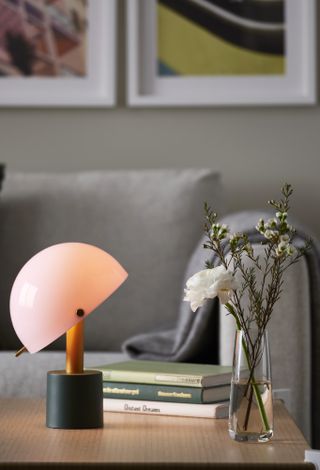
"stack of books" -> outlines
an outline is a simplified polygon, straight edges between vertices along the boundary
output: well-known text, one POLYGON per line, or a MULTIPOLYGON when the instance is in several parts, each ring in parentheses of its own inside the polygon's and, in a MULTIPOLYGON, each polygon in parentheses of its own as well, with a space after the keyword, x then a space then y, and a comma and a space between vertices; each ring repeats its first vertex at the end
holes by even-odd
POLYGON ((93 369, 100 370, 103 374, 104 411, 140 413, 163 415, 216 418, 225 418, 228 414, 228 402, 230 394, 231 368, 223 366, 149 361, 141 361, 135 360, 94 367, 93 369))

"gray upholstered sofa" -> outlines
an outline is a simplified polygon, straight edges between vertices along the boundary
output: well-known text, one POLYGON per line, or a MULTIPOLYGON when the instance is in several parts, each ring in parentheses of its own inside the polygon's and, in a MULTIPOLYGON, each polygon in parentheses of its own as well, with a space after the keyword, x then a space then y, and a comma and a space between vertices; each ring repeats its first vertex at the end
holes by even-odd
POLYGON ((0 349, 0 395, 45 395, 45 370, 64 367, 64 337, 51 345, 50 351, 31 355, 26 354, 17 359, 11 353, 21 347, 11 325, 8 306, 11 286, 19 270, 30 257, 47 246, 66 241, 82 241, 101 247, 117 258, 129 273, 129 279, 109 300, 87 319, 85 337, 86 365, 108 362, 118 358, 124 340, 138 333, 169 328, 175 324, 181 293, 183 273, 189 258, 201 234, 203 201, 208 200, 221 211, 222 203, 220 178, 215 172, 208 170, 173 170, 147 171, 119 171, 52 174, 7 172, 0 197, 1 230, 0 237, 0 349))
MULTIPOLYGON (((1 227, 0 246, 0 396, 45 396, 46 370, 64 367, 64 338, 51 345, 50 350, 33 355, 25 354, 17 360, 12 353, 21 346, 11 326, 8 306, 10 290, 15 277, 25 262, 39 250, 56 243, 68 241, 81 241, 100 246, 119 260, 129 273, 128 281, 86 321, 86 365, 111 362, 124 357, 120 345, 129 337, 144 332, 170 329, 175 325, 181 296, 183 275, 190 257, 202 234, 203 201, 208 201, 217 211, 224 212, 221 183, 219 176, 211 170, 180 170, 84 172, 63 174, 21 173, 8 173, 4 182, 0 200, 1 227)), ((308 438, 310 437, 310 331, 308 295, 309 286, 306 266, 304 262, 291 272, 283 297, 277 308, 281 313, 271 326, 274 384, 275 389, 292 389, 286 393, 288 405, 308 438), (287 328, 289 315, 292 328, 289 333, 287 328), (304 380, 299 380, 302 369, 304 380)), ((212 335, 212 349, 220 335, 219 358, 222 363, 231 363, 233 326, 221 308, 219 327, 212 335)))

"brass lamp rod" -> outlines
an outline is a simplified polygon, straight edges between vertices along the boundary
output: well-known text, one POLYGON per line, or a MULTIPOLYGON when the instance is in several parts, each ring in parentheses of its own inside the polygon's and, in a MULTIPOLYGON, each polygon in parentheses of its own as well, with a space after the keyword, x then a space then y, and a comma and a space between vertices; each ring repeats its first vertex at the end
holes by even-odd
POLYGON ((23 346, 22 348, 18 350, 15 354, 15 357, 18 357, 25 352, 28 352, 26 348, 23 346))
POLYGON ((83 345, 84 331, 84 323, 82 319, 81 321, 67 331, 66 336, 66 371, 68 374, 83 373, 83 354, 84 349, 83 345))

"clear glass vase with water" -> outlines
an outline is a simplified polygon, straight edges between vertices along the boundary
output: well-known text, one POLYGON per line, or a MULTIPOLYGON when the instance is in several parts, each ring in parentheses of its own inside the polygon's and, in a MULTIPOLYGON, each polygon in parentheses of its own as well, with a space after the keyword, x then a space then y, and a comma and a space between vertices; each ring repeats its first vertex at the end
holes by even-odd
POLYGON ((250 330, 246 335, 243 331, 237 330, 235 337, 230 401, 229 420, 229 433, 232 439, 243 442, 267 442, 273 437, 273 414, 272 391, 271 369, 269 345, 267 331, 262 332, 250 330))

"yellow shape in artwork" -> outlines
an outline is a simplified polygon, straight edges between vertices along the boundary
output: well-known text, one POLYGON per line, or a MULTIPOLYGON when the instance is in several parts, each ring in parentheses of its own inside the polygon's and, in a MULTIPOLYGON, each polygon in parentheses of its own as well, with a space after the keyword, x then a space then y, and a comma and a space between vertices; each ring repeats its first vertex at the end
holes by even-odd
POLYGON ((253 51, 229 43, 164 6, 158 4, 158 57, 161 62, 177 73, 183 75, 277 75, 285 73, 285 58, 281 56, 253 51))

